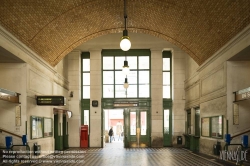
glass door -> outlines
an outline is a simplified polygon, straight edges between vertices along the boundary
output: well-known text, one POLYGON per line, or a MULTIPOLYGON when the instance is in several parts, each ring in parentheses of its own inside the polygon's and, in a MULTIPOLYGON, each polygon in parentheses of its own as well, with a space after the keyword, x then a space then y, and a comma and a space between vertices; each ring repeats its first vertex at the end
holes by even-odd
POLYGON ((163 141, 164 146, 172 146, 172 117, 170 109, 164 109, 164 121, 163 124, 164 122, 163 126, 164 124, 163 128, 164 126, 163 130, 164 128, 163 135, 164 141, 163 141))
POLYGON ((148 111, 146 110, 128 109, 124 111, 124 114, 125 137, 124 146, 127 147, 148 147, 150 142, 149 137, 149 120, 148 111))

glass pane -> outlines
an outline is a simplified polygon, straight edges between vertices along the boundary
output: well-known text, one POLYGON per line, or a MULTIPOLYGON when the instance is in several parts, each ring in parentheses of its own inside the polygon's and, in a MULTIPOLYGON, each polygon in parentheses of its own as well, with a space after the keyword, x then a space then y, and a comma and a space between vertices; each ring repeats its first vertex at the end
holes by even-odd
POLYGON ((164 71, 168 70, 169 72, 170 68, 170 58, 163 58, 163 71, 164 71))
POLYGON ((128 80, 129 84, 137 84, 137 71, 130 71, 128 75, 128 80))
POLYGON ((112 71, 103 71, 103 84, 114 84, 114 72, 112 71))
POLYGON ((106 98, 114 98, 114 85, 103 85, 103 97, 106 98))
POLYGON ((83 91, 82 89, 83 93, 82 91, 83 97, 83 99, 89 99, 90 97, 90 86, 83 86, 83 91))
POLYGON ((163 86, 163 98, 170 98, 170 86, 163 86))
POLYGON ((170 72, 163 72, 163 85, 167 85, 170 86, 170 72))
POLYGON ((84 110, 84 125, 88 125, 88 134, 89 132, 89 110, 84 110))
POLYGON ((84 125, 89 125, 89 110, 84 110, 84 125))
POLYGON ((114 58, 112 57, 103 57, 103 67, 104 71, 106 69, 114 69, 114 58))
POLYGON ((82 61, 83 71, 90 71, 90 59, 83 59, 82 61))
POLYGON ((90 73, 83 73, 83 85, 90 85, 90 73))
POLYGON ((139 85, 139 97, 150 97, 149 92, 149 85, 139 85))
POLYGON ((129 85, 128 89, 127 90, 127 98, 136 98, 137 96, 137 85, 129 85))
POLYGON ((137 69, 137 56, 128 56, 127 59, 129 68, 132 69, 137 69))
POLYGON ((164 110, 164 134, 169 134, 169 109, 165 109, 167 110, 164 110))
POLYGON ((122 71, 115 71, 115 84, 124 84, 125 80, 125 76, 126 77, 123 73, 122 71))
POLYGON ((139 71, 139 84, 149 84, 149 71, 139 71))
POLYGON ((118 98, 126 98, 126 89, 122 86, 124 85, 115 85, 115 97, 118 98))
POLYGON ((140 119, 141 117, 141 135, 146 135, 147 131, 147 116, 146 112, 141 112, 140 119))
POLYGON ((136 112, 130 112, 130 135, 136 135, 136 112))
POLYGON ((138 57, 139 59, 139 69, 149 69, 149 56, 140 56, 138 57))
POLYGON ((222 137, 222 116, 217 116, 219 117, 212 117, 212 137, 222 137))
POLYGON ((124 65, 124 63, 125 57, 123 56, 118 56, 120 57, 115 57, 115 69, 122 69, 124 65))

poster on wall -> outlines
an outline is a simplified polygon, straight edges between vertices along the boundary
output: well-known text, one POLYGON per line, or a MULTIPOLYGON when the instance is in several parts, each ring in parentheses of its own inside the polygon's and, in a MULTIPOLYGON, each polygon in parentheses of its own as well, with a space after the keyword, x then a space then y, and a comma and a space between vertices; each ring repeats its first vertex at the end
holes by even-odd
POLYGON ((42 130, 43 132, 43 127, 42 122, 43 124, 42 119, 42 117, 36 117, 32 116, 31 119, 32 124, 31 127, 31 139, 40 138, 44 137, 43 136, 43 134, 42 130))
POLYGON ((220 137, 221 139, 222 135, 222 116, 218 116, 216 117, 211 117, 212 124, 210 125, 212 126, 211 133, 211 137, 220 137))
POLYGON ((201 118, 201 121, 202 125, 201 123, 202 129, 202 136, 208 136, 209 137, 210 136, 209 132, 210 122, 210 118, 201 118))
POLYGON ((52 119, 50 118, 44 118, 44 137, 51 137, 53 132, 52 131, 52 119))
POLYGON ((233 104, 233 125, 239 125, 239 105, 234 103, 233 104))

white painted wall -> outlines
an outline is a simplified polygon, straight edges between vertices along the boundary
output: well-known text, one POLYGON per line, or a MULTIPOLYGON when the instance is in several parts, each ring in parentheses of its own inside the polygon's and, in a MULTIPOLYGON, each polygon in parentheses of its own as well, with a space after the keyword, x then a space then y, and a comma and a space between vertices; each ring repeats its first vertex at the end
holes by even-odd
MULTIPOLYGON (((68 86, 67 75, 65 71, 67 71, 67 59, 60 62, 56 67, 52 67, 26 46, 18 40, 3 28, 0 25, 0 46, 24 61, 26 63, 4 64, 0 64, 0 87, 3 88, 20 93, 21 111, 21 124, 20 131, 17 131, 15 127, 15 107, 13 104, 0 101, 0 127, 6 128, 10 131, 20 135, 24 135, 26 130, 25 126, 25 122, 27 121, 27 125, 28 143, 33 151, 33 145, 35 142, 41 146, 42 151, 47 152, 54 150, 54 137, 50 137, 31 140, 30 133, 30 116, 38 116, 43 117, 54 118, 53 111, 54 106, 36 106, 36 95, 61 95, 67 97, 68 95, 68 86)), ((0 132, 0 146, 5 145, 5 138, 6 134, 0 132)), ((21 139, 16 137, 13 144, 21 144, 21 139)), ((59 108, 68 109, 68 106, 59 108)), ((42 153, 43 156, 47 153, 42 153)))

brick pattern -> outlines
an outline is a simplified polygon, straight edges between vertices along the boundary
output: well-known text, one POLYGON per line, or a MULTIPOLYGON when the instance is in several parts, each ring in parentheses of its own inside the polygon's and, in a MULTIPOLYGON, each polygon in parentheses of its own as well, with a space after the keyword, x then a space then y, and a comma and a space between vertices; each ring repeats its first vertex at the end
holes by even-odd
MULTIPOLYGON (((2 0, 0 7, 0 25, 4 27, 11 33, 34 51, 50 64, 54 66, 71 51, 78 46, 91 39, 110 33, 121 33, 124 28, 123 9, 123 0, 73 0, 67 1, 55 0, 51 1, 27 0, 2 0)), ((238 33, 250 24, 250 0, 187 0, 183 1, 177 0, 127 0, 128 28, 128 32, 145 33, 161 38, 170 42, 181 48, 187 53, 200 65, 217 51, 238 33)))

